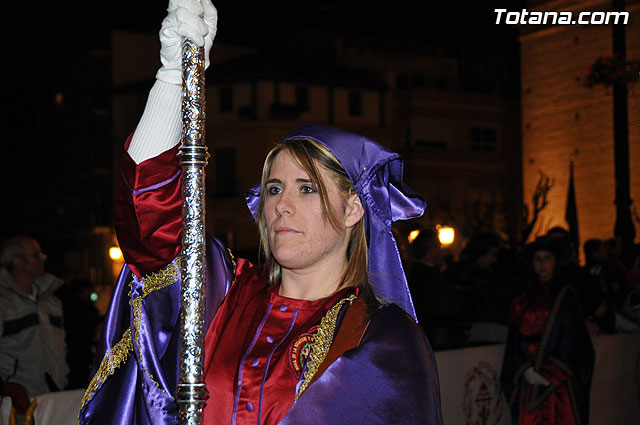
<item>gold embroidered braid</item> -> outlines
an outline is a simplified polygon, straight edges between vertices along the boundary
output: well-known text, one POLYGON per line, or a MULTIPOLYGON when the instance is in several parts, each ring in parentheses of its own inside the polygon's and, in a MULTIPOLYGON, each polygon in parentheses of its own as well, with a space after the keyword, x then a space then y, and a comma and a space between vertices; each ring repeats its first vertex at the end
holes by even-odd
POLYGON ((106 381, 107 377, 113 374, 117 368, 121 366, 126 360, 129 354, 133 350, 130 327, 124 333, 120 341, 114 345, 111 349, 106 352, 100 365, 96 373, 92 379, 86 390, 82 400, 79 412, 81 411, 85 404, 99 387, 106 381))
POLYGON ((146 276, 142 278, 143 284, 142 286, 143 298, 155 291, 171 285, 173 283, 181 277, 181 269, 182 257, 178 257, 175 261, 171 263, 159 271, 146 276))
MULTIPOLYGON (((135 343, 139 353, 141 353, 139 338, 137 337, 139 334, 139 324, 141 319, 142 309, 142 301, 143 297, 137 297, 131 301, 134 319, 133 318, 133 323, 135 331, 133 339, 135 343)), ((162 391, 166 393, 166 392, 160 385, 156 380, 152 374, 148 370, 144 362, 140 361, 139 364, 142 367, 143 371, 154 384, 158 388, 162 391)))
POLYGON ((351 304, 356 298, 355 294, 342 299, 333 306, 325 315, 322 319, 310 347, 310 353, 306 365, 306 369, 303 376, 303 381, 296 395, 294 402, 297 401, 300 396, 307 388, 317 371, 320 365, 325 358, 332 344, 335 332, 337 319, 338 314, 345 303, 351 304))
MULTIPOLYGON (((110 376, 125 362, 129 354, 133 349, 133 340, 130 327, 124 333, 120 341, 113 346, 110 350, 106 352, 96 373, 89 384, 81 402, 80 412, 86 403, 91 397, 106 380, 110 376)), ((141 306, 141 300, 148 295, 153 292, 168 286, 177 280, 180 276, 180 270, 181 260, 180 258, 158 272, 148 275, 143 278, 143 282, 142 289, 143 295, 135 298, 129 302, 133 309, 134 321, 134 327, 138 325, 141 306)), ((133 279, 130 284, 129 297, 131 297, 132 285, 133 279)), ((152 381, 157 385, 159 384, 151 377, 152 381)), ((134 342, 139 346, 137 338, 134 342)))
MULTIPOLYGON (((142 301, 145 297, 153 292, 169 286, 178 280, 181 275, 181 256, 178 259, 164 268, 157 272, 143 277, 142 282, 142 291, 143 295, 133 298, 130 302, 133 313, 133 321, 134 331, 133 340, 138 348, 138 352, 141 353, 140 343, 138 338, 142 311, 142 301)), ((143 362, 139 362, 144 372, 157 388, 166 393, 154 377, 148 370, 143 362)))
POLYGON ((237 268, 237 264, 236 263, 235 257, 232 252, 228 247, 227 250, 230 256, 231 261, 232 261, 233 266, 233 270, 234 276, 237 268))

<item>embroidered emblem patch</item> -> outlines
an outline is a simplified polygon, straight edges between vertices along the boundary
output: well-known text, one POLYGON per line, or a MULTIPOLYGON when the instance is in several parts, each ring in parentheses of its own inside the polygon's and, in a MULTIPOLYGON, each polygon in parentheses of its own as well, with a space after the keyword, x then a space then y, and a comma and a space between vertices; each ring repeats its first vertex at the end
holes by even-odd
POLYGON ((479 361, 477 366, 473 368, 466 373, 466 380, 464 390, 464 397, 462 405, 464 412, 467 424, 490 425, 496 425, 502 422, 501 393, 498 373, 492 364, 483 361, 479 361))
POLYGON ((290 348, 290 364, 297 378, 299 379, 307 361, 310 350, 311 344, 313 342, 315 334, 317 330, 317 326, 314 326, 306 332, 300 335, 292 344, 290 348))

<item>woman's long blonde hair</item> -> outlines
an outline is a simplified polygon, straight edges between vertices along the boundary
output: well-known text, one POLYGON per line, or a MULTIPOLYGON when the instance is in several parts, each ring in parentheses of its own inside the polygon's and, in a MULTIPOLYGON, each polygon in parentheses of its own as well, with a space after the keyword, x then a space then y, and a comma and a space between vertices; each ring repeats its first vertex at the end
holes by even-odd
MULTIPOLYGON (((317 164, 326 169, 332 177, 343 196, 344 205, 349 197, 355 193, 355 188, 339 161, 327 147, 322 144, 311 139, 303 138, 295 138, 284 141, 273 148, 267 155, 263 168, 260 192, 260 199, 258 211, 258 226, 260 238, 260 249, 265 262, 264 266, 269 275, 270 284, 278 283, 281 278, 281 267, 271 253, 269 242, 269 234, 264 215, 264 207, 266 196, 266 183, 269 178, 272 165, 277 155, 283 152, 287 152, 298 166, 306 172, 319 194, 325 218, 329 221, 334 228, 338 229, 338 214, 331 206, 325 184, 320 175, 317 164)), ((365 221, 364 217, 353 226, 347 250, 347 265, 342 276, 342 282, 339 288, 350 287, 359 288, 360 294, 370 307, 377 306, 377 301, 368 278, 368 248, 365 227, 365 221)))

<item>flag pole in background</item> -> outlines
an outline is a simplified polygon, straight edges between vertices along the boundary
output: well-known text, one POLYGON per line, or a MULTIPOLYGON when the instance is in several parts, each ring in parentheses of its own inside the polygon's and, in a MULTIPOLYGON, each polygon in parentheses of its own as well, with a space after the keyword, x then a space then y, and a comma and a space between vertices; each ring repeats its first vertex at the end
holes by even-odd
POLYGON ((182 279, 180 324, 181 328, 180 366, 177 398, 181 425, 196 425, 201 423, 202 413, 207 397, 207 391, 203 379, 204 349, 205 285, 206 232, 205 221, 205 169, 209 156, 205 141, 205 61, 204 48, 196 46, 190 39, 185 39, 183 49, 183 98, 182 102, 183 138, 178 154, 182 168, 183 223, 182 232, 181 275, 182 279))
POLYGON ((566 207, 565 214, 565 219, 569 226, 569 236, 576 254, 579 254, 580 250, 580 244, 578 224, 577 204, 576 199, 574 181, 574 159, 573 156, 570 160, 570 172, 566 207))

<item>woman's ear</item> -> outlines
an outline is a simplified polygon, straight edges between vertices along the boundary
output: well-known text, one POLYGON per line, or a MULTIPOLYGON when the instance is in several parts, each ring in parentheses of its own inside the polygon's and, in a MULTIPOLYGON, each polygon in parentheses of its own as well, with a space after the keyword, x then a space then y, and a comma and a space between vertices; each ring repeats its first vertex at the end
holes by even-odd
POLYGON ((360 199, 358 195, 354 193, 347 198, 345 214, 345 227, 350 228, 356 224, 363 218, 364 214, 364 209, 360 199))

